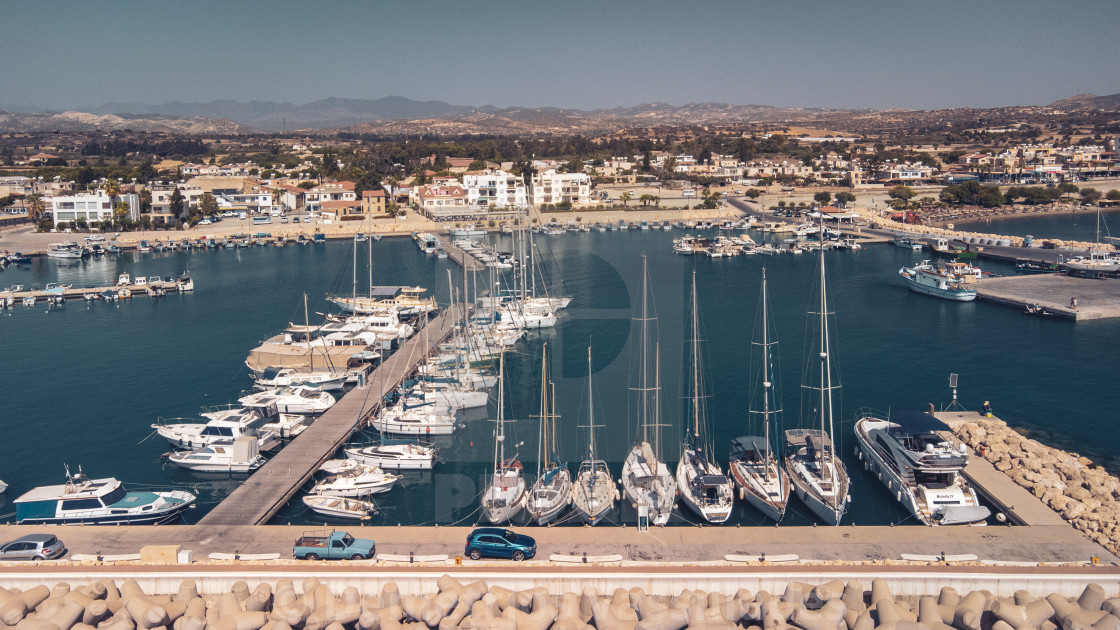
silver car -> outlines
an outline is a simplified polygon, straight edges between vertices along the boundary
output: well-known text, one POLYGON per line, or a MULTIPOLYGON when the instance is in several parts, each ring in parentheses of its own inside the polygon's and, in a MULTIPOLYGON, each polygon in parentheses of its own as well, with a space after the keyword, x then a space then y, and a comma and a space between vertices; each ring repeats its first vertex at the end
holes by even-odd
POLYGON ((56 536, 48 534, 30 534, 0 545, 0 561, 15 560, 39 560, 52 559, 63 556, 66 552, 65 545, 56 536))

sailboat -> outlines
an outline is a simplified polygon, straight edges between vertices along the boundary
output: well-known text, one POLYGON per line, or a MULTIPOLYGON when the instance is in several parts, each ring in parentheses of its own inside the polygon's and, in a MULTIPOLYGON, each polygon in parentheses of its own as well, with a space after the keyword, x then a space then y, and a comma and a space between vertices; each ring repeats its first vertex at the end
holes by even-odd
POLYGON ((691 431, 687 436, 676 472, 677 485, 684 504, 710 523, 722 523, 730 517, 733 501, 733 489, 731 481, 724 475, 718 465, 709 459, 710 450, 706 430, 702 390, 699 339, 698 306, 695 271, 693 269, 691 295, 691 358, 690 409, 691 431))
POLYGON ((593 408, 591 346, 588 350, 588 423, 586 427, 588 431, 589 458, 581 462, 575 483, 572 488, 572 504, 586 524, 595 525, 601 521, 612 508, 617 497, 617 491, 605 461, 596 459, 596 453, 594 431, 595 427, 593 408))
POLYGON ((807 383, 803 383, 802 388, 817 392, 814 410, 818 418, 813 419, 819 428, 794 429, 785 431, 784 464, 797 497, 828 525, 839 525, 849 501, 849 478, 832 442, 833 428, 833 408, 832 391, 841 387, 832 385, 831 346, 828 329, 828 311, 824 261, 824 240, 820 247, 819 291, 820 297, 817 346, 818 365, 813 369, 812 358, 807 356, 805 374, 807 383))
POLYGON ((739 488, 740 497, 771 519, 781 521, 784 515, 790 491, 789 481, 781 466, 780 453, 775 443, 778 435, 778 415, 781 411, 779 394, 775 382, 778 376, 774 368, 771 347, 778 343, 771 340, 769 332, 769 310, 765 266, 762 271, 762 285, 760 301, 761 317, 761 341, 753 342, 761 351, 760 369, 761 373, 760 410, 753 408, 757 396, 752 395, 751 416, 761 415, 762 435, 751 435, 734 438, 731 443, 729 471, 739 488))
POLYGON ((495 423, 494 472, 490 483, 483 495, 481 502, 484 514, 489 522, 495 524, 509 521, 522 509, 525 496, 525 480, 521 477, 522 465, 516 455, 509 459, 505 458, 504 365, 504 351, 499 357, 499 376, 497 406, 497 416, 495 423))
POLYGON ((559 417, 555 412, 554 384, 549 378, 547 354, 547 342, 542 346, 542 369, 540 423, 537 478, 529 492, 526 502, 526 508, 532 519, 540 525, 546 525, 553 521, 571 504, 572 498, 571 490, 572 486, 570 473, 566 463, 559 461, 558 422, 559 417))
POLYGON ((662 459, 661 452, 661 427, 666 426, 660 423, 660 391, 659 346, 655 349, 654 358, 649 357, 650 323, 657 320, 649 316, 648 301, 649 278, 646 258, 643 254, 643 276, 641 314, 635 321, 639 322, 641 345, 638 369, 638 387, 633 389, 637 394, 637 413, 640 430, 640 438, 630 450, 623 464, 621 481, 626 495, 638 511, 639 530, 645 531, 649 524, 664 525, 668 522, 676 500, 676 483, 673 475, 662 459))

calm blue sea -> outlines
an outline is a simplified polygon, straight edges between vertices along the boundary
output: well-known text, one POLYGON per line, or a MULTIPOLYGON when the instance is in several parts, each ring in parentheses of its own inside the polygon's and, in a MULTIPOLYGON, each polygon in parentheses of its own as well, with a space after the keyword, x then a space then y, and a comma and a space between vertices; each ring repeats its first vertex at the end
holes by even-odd
MULTIPOLYGON (((0 478, 12 486, 0 499, 0 520, 12 520, 11 499, 35 486, 62 482, 65 464, 94 476, 118 476, 130 489, 183 487, 200 495, 199 508, 187 515, 194 522, 236 486, 240 479, 183 472, 163 462, 169 446, 150 429, 160 418, 195 418, 204 407, 231 403, 252 385, 243 362, 249 350, 287 325, 303 320, 303 294, 308 294, 312 317, 328 308, 324 293, 351 290, 353 259, 349 242, 323 245, 251 248, 112 257, 69 265, 44 258, 0 273, 0 285, 61 282, 83 285, 112 284, 119 274, 172 276, 189 269, 198 288, 191 294, 136 298, 119 304, 72 302, 54 311, 43 305, 0 312, 0 431, 0 478)), ((549 344, 562 426, 562 455, 574 469, 587 451, 586 423, 590 407, 602 429, 596 448, 616 472, 637 431, 628 393, 636 348, 631 320, 639 296, 642 253, 649 257, 661 355, 666 459, 675 465, 682 433, 689 282, 694 269, 698 286, 708 425, 717 458, 726 465, 728 439, 747 432, 752 350, 762 267, 766 266, 779 359, 784 424, 791 428, 812 411, 800 405, 809 310, 815 310, 816 254, 713 259, 673 255, 670 240, 682 232, 634 231, 538 237, 538 251, 552 291, 575 296, 557 328, 528 334, 507 358, 509 441, 531 474, 536 467, 540 351, 549 344), (587 396, 587 345, 593 349, 593 399, 587 396)), ((827 255, 836 380, 842 384, 836 437, 853 478, 853 498, 846 522, 863 524, 914 523, 854 456, 852 425, 858 408, 921 409, 950 403, 949 373, 960 374, 960 401, 971 410, 990 400, 996 414, 1054 444, 1120 468, 1111 377, 1120 372, 1120 321, 1074 323, 1026 317, 1015 309, 984 303, 957 304, 908 292, 897 275, 898 267, 918 260, 922 254, 886 245, 827 255)), ((445 462, 430 473, 406 472, 401 486, 379 497, 377 524, 473 523, 492 458, 494 406, 465 416, 457 433, 440 441, 445 462)), ((423 256, 409 239, 385 239, 374 244, 374 284, 420 284, 447 302, 449 268, 457 285, 463 274, 448 261, 423 256)), ((278 515, 276 522, 321 523, 297 500, 278 515)), ((763 517, 740 504, 732 520, 742 524, 763 523, 763 517)), ((811 523, 807 510, 795 505, 788 524, 811 523)), ((368 283, 364 251, 359 254, 359 287, 368 283)), ((633 522, 629 507, 614 514, 614 522, 633 522)), ((471 282, 481 287, 502 279, 481 275, 471 282)), ((993 272, 1010 273, 1010 267, 988 263, 993 272)), ((679 523, 696 520, 687 510, 679 523)), ((508 249, 507 238, 492 240, 508 249)), ((372 433, 357 441, 376 441, 372 433)))

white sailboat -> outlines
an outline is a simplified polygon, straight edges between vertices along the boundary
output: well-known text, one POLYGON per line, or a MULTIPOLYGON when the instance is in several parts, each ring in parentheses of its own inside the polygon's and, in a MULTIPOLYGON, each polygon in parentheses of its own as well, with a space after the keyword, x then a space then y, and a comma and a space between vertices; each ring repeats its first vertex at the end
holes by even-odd
POLYGON ((781 521, 784 515, 790 490, 789 481, 781 466, 780 451, 774 446, 778 433, 778 415, 781 411, 779 393, 775 382, 778 376, 777 371, 773 369, 773 357, 771 349, 777 342, 771 340, 769 332, 769 309, 765 270, 765 266, 762 271, 762 285, 760 301, 761 319, 761 340, 753 343, 760 348, 761 359, 759 363, 761 386, 757 396, 752 394, 751 417, 760 416, 762 434, 737 437, 731 441, 729 472, 739 488, 740 497, 771 519, 781 521), (761 409, 755 409, 755 401, 760 398, 761 409))
POLYGON ((490 483, 483 495, 481 501, 482 510, 487 520, 494 524, 508 522, 521 511, 525 497, 525 482, 521 475, 523 467, 516 455, 506 460, 505 453, 504 366, 504 351, 499 357, 499 373, 497 407, 497 417, 495 421, 494 470, 490 483))
POLYGON ((818 426, 814 428, 785 430, 784 464, 797 497, 828 525, 839 525, 849 502, 849 478, 832 442, 834 415, 832 393, 839 385, 832 385, 831 344, 828 328, 827 286, 825 276, 823 242, 819 252, 820 300, 816 350, 817 364, 814 369, 812 356, 806 357, 806 376, 811 382, 802 384, 803 389, 817 392, 816 399, 811 407, 818 417, 805 419, 818 426))
POLYGON ((595 430, 593 407, 591 349, 589 345, 588 352, 588 423, 586 427, 588 431, 589 458, 581 462, 576 481, 572 487, 572 503, 584 522, 591 525, 595 525, 602 521, 613 507, 618 494, 606 462, 596 458, 595 430))
POLYGON ((661 422, 660 397, 659 347, 655 348, 654 357, 649 356, 650 323, 657 320, 649 315, 649 282, 646 258, 643 254, 643 279, 640 317, 635 319, 639 324, 641 345, 638 369, 638 387, 630 389, 637 394, 637 414, 641 437, 631 448, 623 464, 621 481, 626 494, 638 513, 638 528, 643 531, 648 528, 648 524, 665 525, 668 521, 676 501, 676 481, 662 458, 661 422))
POLYGON ((537 478, 526 499, 526 508, 532 519, 540 525, 546 525, 556 519, 571 503, 571 476, 566 463, 559 460, 558 416, 555 412, 555 404, 554 385, 549 378, 546 342, 542 348, 542 369, 540 423, 537 478))
POLYGON ((718 465, 710 459, 711 450, 706 432, 701 375, 701 356, 699 344, 698 304, 696 288, 695 269, 692 275, 691 304, 692 322, 691 348, 690 411, 691 429, 687 436, 676 472, 677 484, 683 503, 708 522, 721 523, 729 518, 733 502, 733 489, 731 481, 724 475, 718 465))

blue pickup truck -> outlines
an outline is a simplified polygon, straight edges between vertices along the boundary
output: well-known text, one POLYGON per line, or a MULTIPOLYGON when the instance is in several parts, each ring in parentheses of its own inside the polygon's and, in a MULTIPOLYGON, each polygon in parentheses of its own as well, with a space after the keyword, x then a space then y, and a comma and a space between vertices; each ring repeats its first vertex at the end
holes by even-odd
POLYGON ((331 560, 340 559, 368 559, 373 557, 376 552, 375 542, 371 540, 355 538, 345 531, 327 530, 317 530, 304 533, 295 543, 292 554, 298 559, 316 560, 323 559, 331 560))

